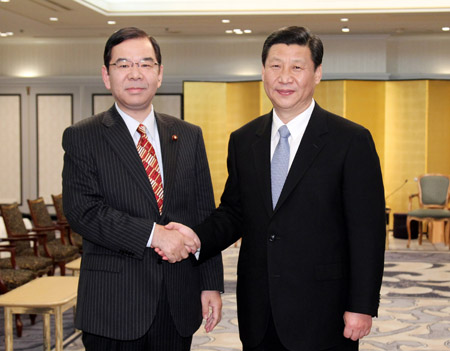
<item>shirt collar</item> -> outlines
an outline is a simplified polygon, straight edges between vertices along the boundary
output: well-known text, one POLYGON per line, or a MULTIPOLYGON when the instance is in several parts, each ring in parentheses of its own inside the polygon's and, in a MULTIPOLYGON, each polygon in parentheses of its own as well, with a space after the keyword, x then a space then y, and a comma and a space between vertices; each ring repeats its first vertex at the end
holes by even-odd
POLYGON ((141 123, 136 120, 130 116, 120 109, 116 102, 115 106, 118 112, 124 121, 131 135, 135 134, 139 125, 142 124, 146 127, 147 133, 147 137, 151 140, 155 138, 156 120, 154 110, 152 105, 151 111, 144 121, 141 123))
MULTIPOLYGON (((297 139, 303 132, 312 114, 312 112, 315 106, 315 102, 313 98, 310 106, 304 111, 290 121, 286 124, 293 139, 297 139)), ((281 120, 276 113, 275 109, 273 109, 272 135, 272 139, 277 138, 279 128, 285 124, 281 120)))

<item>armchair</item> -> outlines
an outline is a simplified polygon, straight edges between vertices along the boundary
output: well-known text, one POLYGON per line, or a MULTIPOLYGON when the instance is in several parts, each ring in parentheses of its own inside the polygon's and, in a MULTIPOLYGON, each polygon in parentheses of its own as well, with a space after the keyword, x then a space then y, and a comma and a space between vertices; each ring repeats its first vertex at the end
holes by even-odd
POLYGON ((410 196, 409 199, 409 211, 407 214, 408 249, 410 247, 411 235, 411 221, 415 220, 419 222, 419 245, 421 245, 423 232, 422 227, 422 222, 427 222, 429 226, 428 232, 431 233, 433 222, 444 222, 444 235, 446 243, 448 245, 450 228, 450 211, 448 208, 450 193, 450 179, 447 175, 439 174, 425 174, 418 177, 418 188, 419 192, 410 196), (418 196, 419 202, 419 209, 412 210, 412 199, 418 196))
MULTIPOLYGON (((27 283, 32 280, 36 277, 32 271, 19 269, 16 264, 16 253, 14 245, 0 245, 0 252, 10 252, 11 256, 6 260, 10 260, 10 266, 13 268, 0 268, 0 294, 8 293, 7 292, 27 283)), ((23 324, 19 314, 16 314, 15 317, 16 329, 16 333, 18 337, 22 337, 23 324)), ((30 315, 31 322, 34 324, 36 315, 30 315)))
POLYGON ((78 247, 64 244, 64 229, 53 222, 45 204, 44 199, 41 197, 34 200, 28 200, 28 203, 34 227, 33 229, 39 233, 46 233, 47 247, 50 255, 54 260, 55 263, 59 266, 61 275, 65 275, 65 264, 79 257, 78 247), (56 239, 55 230, 61 231, 61 240, 56 239))
MULTIPOLYGON (((15 246, 15 255, 18 268, 32 271, 35 275, 40 276, 46 274, 53 275, 54 269, 54 264, 53 259, 46 254, 45 250, 46 242, 46 238, 45 234, 38 234, 34 232, 30 232, 25 226, 20 210, 17 203, 7 205, 0 205, 0 212, 3 218, 8 238, 3 240, 9 242, 15 246), (43 256, 39 255, 39 246, 42 246, 43 256), (33 247, 30 245, 33 241, 33 247)), ((0 268, 12 268, 10 260, 6 260, 0 259, 0 268)))
POLYGON ((61 226, 67 234, 68 239, 70 244, 77 247, 81 253, 82 251, 82 236, 72 230, 65 216, 63 211, 62 194, 52 195, 52 198, 57 218, 57 224, 61 226))

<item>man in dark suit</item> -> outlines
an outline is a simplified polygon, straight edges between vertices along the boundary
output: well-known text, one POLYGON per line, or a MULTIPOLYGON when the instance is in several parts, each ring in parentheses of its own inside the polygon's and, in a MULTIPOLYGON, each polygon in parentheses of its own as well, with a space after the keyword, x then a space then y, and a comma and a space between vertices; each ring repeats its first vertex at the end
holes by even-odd
MULTIPOLYGON (((219 208, 202 224, 193 228, 201 242, 200 259, 210 257, 242 237, 238 266, 237 297, 240 337, 245 351, 266 350, 275 351, 358 350, 358 340, 370 332, 373 316, 377 315, 384 259, 385 221, 384 192, 379 161, 371 135, 365 128, 324 110, 313 100, 314 88, 321 81, 323 48, 321 40, 302 27, 287 27, 274 32, 266 39, 262 54, 262 77, 266 93, 273 104, 273 110, 249 123, 231 134, 228 155, 228 178, 219 208)), ((178 224, 169 224, 168 228, 176 228, 193 237, 193 232, 178 224)))
POLYGON ((168 351, 189 350, 193 334, 201 324, 202 316, 207 320, 205 326, 207 331, 212 330, 221 318, 221 300, 219 291, 223 291, 223 268, 220 254, 200 264, 193 258, 182 260, 197 249, 196 244, 175 231, 166 231, 162 225, 172 221, 186 222, 193 226, 201 222, 214 208, 213 192, 202 134, 199 127, 153 110, 152 99, 161 84, 163 73, 160 49, 156 40, 137 28, 124 28, 113 34, 106 42, 102 72, 104 84, 112 93, 116 103, 109 110, 82 121, 66 130, 63 137, 64 156, 63 187, 64 211, 72 228, 83 236, 83 253, 78 292, 76 327, 83 331, 83 340, 86 350, 104 351, 121 350, 137 351, 142 350, 168 351), (172 264, 161 260, 152 247, 163 248, 172 264))

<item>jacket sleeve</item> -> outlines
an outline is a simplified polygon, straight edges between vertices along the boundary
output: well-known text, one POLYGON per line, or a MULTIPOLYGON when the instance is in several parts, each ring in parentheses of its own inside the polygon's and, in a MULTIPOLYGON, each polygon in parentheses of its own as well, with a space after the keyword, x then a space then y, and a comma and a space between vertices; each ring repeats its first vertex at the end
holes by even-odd
POLYGON ((199 236, 202 243, 200 258, 202 260, 206 259, 220 252, 238 240, 241 235, 238 228, 242 228, 242 219, 240 201, 239 181, 237 171, 235 164, 235 150, 233 134, 232 133, 229 144, 227 164, 228 172, 228 176, 222 196, 220 206, 200 225, 194 228, 194 229, 199 236))
POLYGON ((385 222, 385 209, 384 190, 380 165, 373 141, 369 131, 362 129, 354 135, 349 147, 346 157, 343 170, 343 203, 348 236, 349 250, 350 283, 347 310, 376 316, 379 304, 379 295, 382 279, 384 263, 384 253, 386 229, 385 222))
MULTIPOLYGON (((109 250, 129 257, 142 258, 153 225, 153 221, 143 218, 134 217, 124 211, 120 211, 105 201, 105 191, 112 191, 103 188, 99 178, 98 168, 104 166, 98 156, 93 152, 95 135, 93 137, 84 124, 85 129, 75 126, 67 128, 64 133, 62 144, 65 151, 64 160, 64 166, 62 175, 63 181, 63 205, 65 214, 72 228, 83 236, 83 238, 109 250)), ((116 183, 117 187, 123 186, 116 183)))
MULTIPOLYGON (((205 219, 215 208, 213 188, 212 185, 205 147, 201 131, 200 132, 197 148, 196 157, 196 173, 197 177, 196 182, 196 194, 198 207, 197 207, 199 223, 205 219)), ((201 272, 201 290, 213 290, 224 292, 223 266, 221 253, 220 252, 200 264, 201 272)))

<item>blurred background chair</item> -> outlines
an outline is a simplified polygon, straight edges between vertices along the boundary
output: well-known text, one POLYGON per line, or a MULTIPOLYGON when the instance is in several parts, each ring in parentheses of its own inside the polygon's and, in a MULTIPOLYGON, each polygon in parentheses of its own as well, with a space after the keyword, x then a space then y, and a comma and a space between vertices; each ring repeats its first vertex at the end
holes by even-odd
MULTIPOLYGON (((40 235, 27 229, 23 221, 23 217, 17 203, 7 205, 0 205, 0 212, 2 216, 8 238, 1 241, 7 241, 15 246, 16 264, 21 269, 31 270, 37 276, 41 276, 45 274, 53 275, 54 269, 54 264, 53 260, 47 253, 45 249, 46 242, 46 238, 45 234, 40 235), (43 246, 40 255, 39 246, 43 246)), ((0 259, 0 268, 12 268, 10 260, 0 259)))
POLYGON ((409 197, 409 211, 407 214, 408 248, 410 247, 411 235, 411 221, 415 220, 419 222, 419 236, 418 234, 419 245, 422 245, 423 226, 424 222, 428 224, 428 228, 427 232, 429 236, 432 231, 433 222, 444 222, 444 239, 446 244, 448 244, 450 233, 450 211, 448 205, 450 194, 450 180, 449 176, 441 174, 425 174, 418 177, 418 193, 414 194, 409 197), (412 210, 412 202, 414 197, 418 197, 419 203, 419 209, 412 210))
POLYGON ((62 197, 62 193, 57 195, 52 195, 53 202, 57 218, 57 224, 62 227, 63 227, 65 231, 65 235, 68 239, 70 244, 77 247, 81 254, 82 250, 82 239, 81 235, 73 231, 70 226, 64 214, 63 208, 62 197))
POLYGON ((49 254, 53 258, 55 263, 59 266, 61 276, 65 275, 65 264, 79 257, 79 252, 78 248, 69 244, 65 244, 64 235, 64 228, 53 222, 43 198, 41 197, 34 200, 28 200, 28 203, 33 224, 33 230, 39 233, 45 233, 47 237, 47 246, 49 254), (60 240, 56 238, 56 230, 61 231, 61 236, 60 240))
MULTIPOLYGON (((4 294, 20 286, 25 284, 34 279, 35 279, 36 275, 32 271, 28 270, 19 269, 16 264, 16 254, 14 245, 0 245, 0 252, 9 252, 11 257, 6 259, 10 261, 11 268, 0 268, 0 294, 4 294)), ((22 337, 23 325, 19 314, 16 314, 15 317, 16 329, 16 333, 18 337, 22 337)), ((36 323, 35 322, 36 315, 30 315, 30 319, 32 324, 36 323)))

